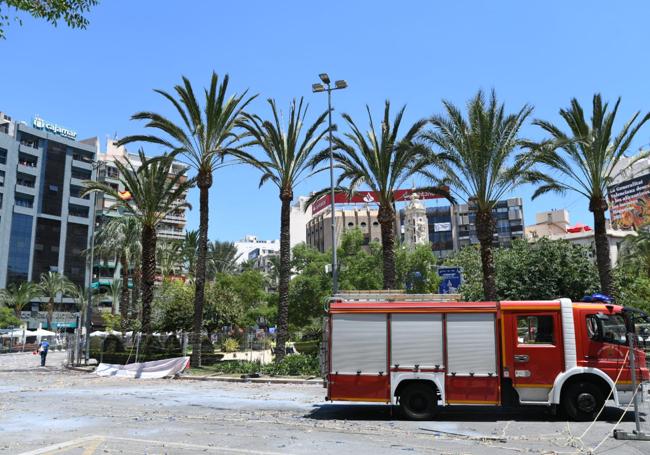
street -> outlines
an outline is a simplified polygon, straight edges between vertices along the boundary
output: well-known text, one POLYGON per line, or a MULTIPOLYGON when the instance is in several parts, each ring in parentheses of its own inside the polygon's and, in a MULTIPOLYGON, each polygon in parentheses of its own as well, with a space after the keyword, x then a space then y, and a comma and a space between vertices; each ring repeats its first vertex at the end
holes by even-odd
MULTIPOLYGON (((167 454, 224 453, 281 454, 414 453, 454 454, 515 453, 579 453, 595 446, 612 431, 613 426, 622 415, 622 409, 611 406, 582 440, 578 439, 590 423, 567 422, 550 414, 543 408, 531 408, 507 412, 484 408, 458 408, 442 411, 435 421, 419 422, 401 420, 397 414, 391 418, 391 408, 381 405, 324 403, 325 389, 314 385, 255 384, 178 380, 137 380, 97 377, 92 374, 65 370, 61 366, 65 354, 53 351, 48 357, 48 367, 38 368, 39 358, 29 353, 0 355, 0 454, 167 454)), ((609 437, 596 453, 625 454, 650 454, 650 442, 617 441, 609 437)), ((634 425, 632 413, 627 413, 619 427, 631 431, 634 425)))

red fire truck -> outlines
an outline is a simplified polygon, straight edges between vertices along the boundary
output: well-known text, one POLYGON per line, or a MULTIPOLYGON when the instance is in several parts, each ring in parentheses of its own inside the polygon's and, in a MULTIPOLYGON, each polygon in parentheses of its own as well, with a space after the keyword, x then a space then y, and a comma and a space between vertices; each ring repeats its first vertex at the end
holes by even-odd
MULTIPOLYGON (((327 400, 377 402, 397 405, 409 419, 427 419, 433 416, 437 406, 456 405, 508 405, 512 404, 560 406, 569 417, 578 420, 594 419, 609 395, 618 405, 618 392, 632 389, 626 333, 636 333, 630 310, 614 304, 573 302, 569 299, 542 301, 463 302, 376 295, 342 295, 332 298, 325 319, 323 371, 327 389, 327 400)), ((636 380, 649 381, 650 377, 643 350, 636 349, 636 380)))

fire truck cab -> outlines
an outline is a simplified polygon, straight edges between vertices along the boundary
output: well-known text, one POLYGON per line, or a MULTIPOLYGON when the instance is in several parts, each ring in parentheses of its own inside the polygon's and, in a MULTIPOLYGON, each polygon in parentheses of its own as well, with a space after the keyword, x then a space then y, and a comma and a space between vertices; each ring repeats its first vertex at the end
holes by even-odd
MULTIPOLYGON (((635 333, 627 309, 611 304, 573 302, 569 299, 541 301, 464 302, 392 296, 339 295, 331 299, 325 319, 323 365, 328 400, 374 402, 398 405, 403 413, 410 419, 430 419, 438 406, 459 405, 559 405, 569 417, 578 420, 594 419, 609 396, 618 404, 618 391, 631 390, 631 372, 629 363, 627 333, 635 333)), ((636 380, 647 382, 650 378, 643 349, 636 349, 636 380)))

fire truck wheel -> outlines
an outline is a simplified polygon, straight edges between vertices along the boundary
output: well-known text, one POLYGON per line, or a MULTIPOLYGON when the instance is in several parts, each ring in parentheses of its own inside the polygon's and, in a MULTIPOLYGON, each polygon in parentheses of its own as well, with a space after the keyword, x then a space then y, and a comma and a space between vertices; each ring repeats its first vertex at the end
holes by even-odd
POLYGON ((594 383, 579 381, 570 385, 562 395, 562 406, 567 415, 571 418, 578 421, 587 421, 595 419, 598 413, 604 404, 604 398, 601 390, 594 383))
POLYGON ((434 414, 436 406, 436 396, 433 388, 424 384, 413 384, 406 387, 401 393, 399 398, 400 410, 409 420, 426 420, 431 418, 434 414))

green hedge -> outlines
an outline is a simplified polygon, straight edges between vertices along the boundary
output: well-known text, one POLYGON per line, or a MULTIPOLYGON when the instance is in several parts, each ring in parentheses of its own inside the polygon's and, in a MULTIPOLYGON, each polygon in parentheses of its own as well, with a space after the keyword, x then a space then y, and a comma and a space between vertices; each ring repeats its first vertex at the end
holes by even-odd
POLYGON ((318 353, 320 341, 316 340, 309 341, 304 341, 294 342, 295 349, 297 350, 299 354, 314 355, 318 353))
POLYGON ((210 370, 218 373, 243 375, 262 374, 273 376, 316 376, 320 375, 320 369, 318 357, 309 355, 298 355, 288 355, 279 363, 274 363, 266 365, 262 365, 258 362, 230 360, 220 362, 211 367, 210 370))

